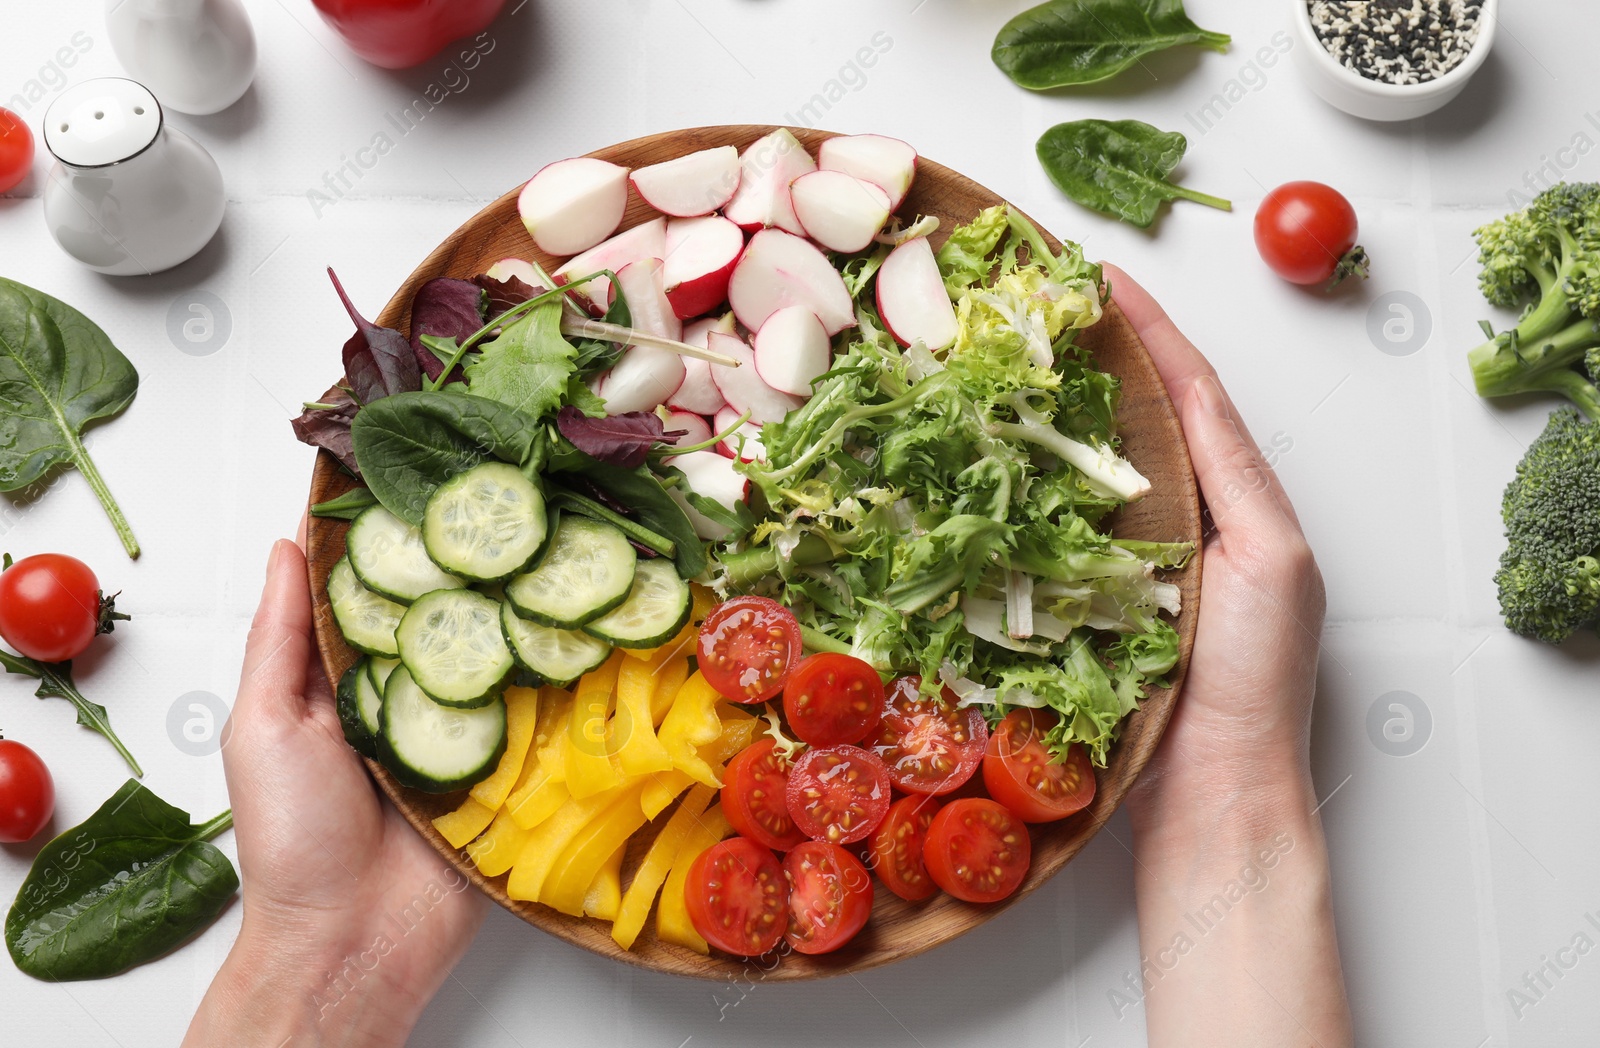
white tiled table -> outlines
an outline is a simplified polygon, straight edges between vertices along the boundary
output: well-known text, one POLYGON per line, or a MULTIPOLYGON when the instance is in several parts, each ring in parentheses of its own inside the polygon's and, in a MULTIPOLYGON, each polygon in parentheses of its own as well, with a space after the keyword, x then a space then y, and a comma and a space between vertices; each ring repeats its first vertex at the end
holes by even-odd
MULTIPOLYGON (((399 75, 361 65, 300 0, 249 0, 263 54, 257 85, 234 109, 210 118, 170 117, 218 157, 230 192, 223 232, 196 260, 157 278, 106 280, 74 264, 47 237, 37 196, 45 167, 0 207, 0 273, 54 293, 96 317, 141 369, 142 392, 125 417, 97 431, 93 451, 146 548, 130 565, 81 479, 68 475, 37 505, 0 514, 1 545, 17 554, 57 548, 89 559, 137 618, 83 664, 81 680, 144 762, 152 788, 204 819, 227 804, 218 757, 184 752, 167 733, 168 711, 198 691, 229 702, 269 540, 294 531, 313 454, 292 440, 286 419, 331 378, 348 326, 323 272, 332 264, 360 307, 373 314, 419 259, 476 209, 550 160, 664 128, 730 122, 787 122, 896 135, 1017 202, 1050 227, 1138 274, 1211 357, 1279 469, 1320 556, 1331 594, 1313 749, 1332 850, 1344 961, 1362 1044, 1467 1048, 1592 1044, 1600 1024, 1600 957, 1583 957, 1534 1004, 1514 1008, 1507 992, 1581 933, 1600 941, 1585 915, 1599 910, 1600 702, 1592 682, 1600 645, 1590 637, 1560 652, 1516 639, 1499 626, 1491 577, 1499 550, 1498 495, 1548 405, 1485 406, 1471 393, 1463 358, 1488 310, 1476 291, 1469 235, 1546 163, 1569 178, 1600 179, 1595 10, 1554 0, 1508 5, 1496 55, 1447 111, 1411 124, 1381 127, 1342 116, 1307 93, 1289 56, 1266 67, 1257 52, 1287 45, 1288 2, 1192 0, 1197 22, 1235 34, 1234 51, 1162 54, 1108 87, 1037 96, 1013 87, 986 57, 993 31, 1022 4, 971 0, 635 0, 588 3, 530 0, 491 29, 492 46, 468 75, 438 59, 399 75), (1033 159, 1033 140, 1054 121, 1092 115, 1140 118, 1191 136, 1186 182, 1237 201, 1234 216, 1182 204, 1149 235, 1078 209, 1052 189, 1033 159), (1254 257, 1249 218, 1267 187, 1306 176, 1338 185, 1355 201, 1376 270, 1367 288, 1328 299, 1277 282, 1254 257), (1405 758, 1382 752, 1367 729, 1369 708, 1393 691, 1413 695, 1432 719, 1425 746, 1405 758), (219 297, 232 323, 227 343, 195 356, 167 334, 200 290, 219 297), (1386 292, 1404 292, 1431 331, 1409 354, 1372 336, 1386 292), (399 115, 432 86, 441 103, 412 127, 399 115)), ((572 949, 497 911, 412 1038, 417 1046, 876 1044, 1143 1045, 1143 1012, 1114 1003, 1138 960, 1126 821, 1119 818, 1052 884, 959 942, 891 968, 806 986, 719 986, 650 976, 572 949)), ((193 945, 115 980, 50 987, 0 964, 0 1045, 13 1046, 173 1045, 237 930, 237 906, 193 945)), ((43 94, 24 114, 36 131, 48 102, 67 80, 119 73, 94 1, 8 5, 0 38, 0 100, 43 94)), ((0 680, 0 728, 36 747, 57 773, 60 819, 85 817, 124 777, 114 755, 57 701, 35 702, 23 680, 0 680)), ((10 900, 33 850, 0 846, 0 898, 10 900)))

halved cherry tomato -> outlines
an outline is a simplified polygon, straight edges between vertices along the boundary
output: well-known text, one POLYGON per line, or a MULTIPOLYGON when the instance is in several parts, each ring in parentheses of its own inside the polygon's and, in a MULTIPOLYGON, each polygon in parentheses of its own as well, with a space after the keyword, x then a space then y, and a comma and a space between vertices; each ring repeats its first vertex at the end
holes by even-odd
POLYGON ((733 701, 745 703, 763 702, 780 693, 802 652, 801 630, 793 614, 774 600, 757 596, 740 596, 718 605, 707 617, 699 633, 697 649, 699 670, 719 693, 733 701))
POLYGON ((1096 783, 1090 759, 1081 744, 1072 746, 1065 761, 1056 763, 1040 740, 1051 725, 1049 715, 1036 710, 1018 709, 1008 714, 991 736, 983 763, 983 780, 991 797, 1028 823, 1049 822, 1065 818, 1087 807, 1094 798, 1096 783))
POLYGON ((882 762, 870 752, 854 745, 810 749, 796 761, 790 773, 787 798, 790 815, 799 829, 813 839, 839 844, 854 843, 867 837, 880 823, 890 803, 891 789, 888 774, 882 762))
POLYGON ((789 882, 789 925, 784 937, 797 952, 808 954, 822 954, 838 949, 850 941, 866 923, 871 913, 874 892, 868 870, 856 857, 838 845, 817 841, 808 841, 791 850, 784 860, 783 867, 789 882))
POLYGON ((809 656, 796 667, 785 686, 783 703, 786 722, 800 739, 813 746, 829 746, 859 743, 877 728, 883 713, 885 693, 880 675, 870 664, 847 654, 826 652, 809 656))
POLYGON ((941 803, 927 796, 913 795, 902 798, 891 805, 883 821, 873 833, 869 842, 872 867, 889 890, 907 901, 919 901, 930 897, 938 891, 938 887, 929 876, 924 861, 924 849, 928 829, 941 803))
POLYGON ((949 802, 933 817, 923 852, 926 868, 933 881, 950 895, 967 902, 988 903, 1000 901, 1015 892, 1027 873, 1031 860, 1031 842, 1026 824, 998 802, 984 798, 965 798, 949 802))
POLYGON ((895 786, 906 792, 937 795, 951 792, 966 782, 978 768, 988 740, 987 724, 977 708, 958 709, 956 697, 946 688, 943 692, 943 701, 925 698, 918 691, 922 678, 908 675, 890 683, 882 722, 874 736, 864 743, 882 759, 895 786))
POLYGON ((64 662, 82 653, 98 633, 111 631, 115 614, 111 600, 103 598, 97 578, 88 565, 74 557, 60 554, 40 554, 22 558, 0 574, 0 635, 22 655, 45 662, 64 662))
POLYGON ((711 946, 739 956, 758 956, 775 947, 787 928, 788 887, 783 867, 769 849, 742 837, 735 837, 716 844, 696 858, 688 870, 685 885, 686 909, 695 928, 711 946))
POLYGON ((796 827, 787 806, 788 765, 775 752, 776 741, 769 737, 756 741, 736 755, 728 764, 721 793, 722 810, 733 828, 745 837, 778 851, 786 851, 806 840, 807 836, 796 827))

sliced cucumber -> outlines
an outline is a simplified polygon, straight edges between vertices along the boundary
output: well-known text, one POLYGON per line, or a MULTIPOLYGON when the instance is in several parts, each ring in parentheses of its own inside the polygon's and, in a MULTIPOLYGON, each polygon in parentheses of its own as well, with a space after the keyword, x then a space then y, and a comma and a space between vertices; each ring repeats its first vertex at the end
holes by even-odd
POLYGON ((638 555, 623 533, 612 525, 573 513, 561 514, 546 552, 532 571, 509 581, 504 592, 518 615, 544 625, 564 629, 575 629, 619 606, 629 595, 638 555))
POLYGON ((355 685, 355 710, 362 724, 371 737, 375 738, 380 728, 380 713, 383 691, 383 687, 374 680, 370 657, 365 670, 355 685))
POLYGON ((376 720, 369 724, 363 715, 361 708, 363 690, 376 694, 372 688, 368 667, 368 659, 364 657, 355 662, 342 677, 336 690, 336 707, 346 740, 353 749, 365 756, 374 756, 376 752, 376 720))
POLYGON ((544 681, 559 687, 566 687, 607 660, 612 650, 611 645, 580 631, 558 629, 522 619, 509 602, 502 605, 501 622, 504 635, 517 662, 544 681))
POLYGON ((537 487, 515 467, 502 461, 478 465, 442 484, 428 500, 421 529, 425 548, 436 565, 459 576, 486 582, 505 578, 525 569, 540 553, 548 536, 544 499, 537 487))
POLYGON ((402 666, 392 673, 385 688, 378 741, 379 758, 401 783, 432 793, 448 792, 472 786, 493 772, 506 748, 506 708, 498 697, 486 705, 472 709, 451 708, 433 701, 414 681, 409 670, 402 666))
POLYGON ((395 633, 401 657, 416 685, 441 704, 464 708, 482 706, 492 703, 515 664, 500 627, 500 604, 471 590, 441 590, 419 597, 407 611, 395 633))
POLYGON ((680 578, 672 561, 662 558, 638 562, 628 598, 614 610, 584 626, 583 631, 617 646, 628 648, 652 648, 661 645, 677 634, 688 620, 691 612, 691 593, 688 583, 680 578))
POLYGON ((353 648, 367 654, 393 656, 399 654, 394 635, 405 608, 366 588, 356 574, 348 556, 339 560, 330 572, 327 582, 328 598, 337 624, 347 643, 353 648))
POLYGON ((383 693, 388 678, 395 668, 401 664, 399 659, 374 656, 367 660, 369 674, 379 696, 383 693))
POLYGON ((429 558, 419 529, 408 524, 381 506, 374 506, 362 512, 350 526, 346 541, 348 558, 356 575, 367 588, 395 601, 408 604, 425 594, 438 590, 463 588, 467 584, 464 580, 443 571, 429 558))

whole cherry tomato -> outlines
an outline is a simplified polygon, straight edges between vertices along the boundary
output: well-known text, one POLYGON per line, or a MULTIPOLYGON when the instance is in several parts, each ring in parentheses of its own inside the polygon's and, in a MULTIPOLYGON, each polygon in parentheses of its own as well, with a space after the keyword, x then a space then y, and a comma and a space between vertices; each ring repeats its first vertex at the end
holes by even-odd
POLYGON ((55 793, 52 777, 44 763, 32 749, 18 742, 0 739, 0 843, 19 843, 31 839, 44 827, 53 813, 55 793))
POLYGON ((22 558, 0 573, 0 636, 22 655, 44 662, 60 662, 72 659, 82 652, 99 632, 110 632, 114 619, 128 617, 115 613, 112 599, 104 598, 94 572, 79 559, 59 554, 43 554, 22 558))
POLYGON ((1350 275, 1367 276, 1368 255, 1357 243, 1358 221, 1354 209, 1344 196, 1328 185, 1311 181, 1297 181, 1284 184, 1268 194, 1255 215, 1254 236, 1261 258, 1283 279, 1300 285, 1336 285, 1350 275))
POLYGON ((0 108, 0 193, 7 192, 21 183, 31 170, 35 152, 34 140, 31 131, 21 117, 7 109, 0 108))

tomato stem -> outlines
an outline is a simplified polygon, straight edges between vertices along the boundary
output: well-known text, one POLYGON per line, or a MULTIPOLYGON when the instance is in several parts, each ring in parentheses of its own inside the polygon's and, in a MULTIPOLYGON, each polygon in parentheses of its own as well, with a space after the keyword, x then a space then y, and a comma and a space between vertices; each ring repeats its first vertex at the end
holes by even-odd
POLYGON ((1355 275, 1366 280, 1369 275, 1370 258, 1361 245, 1357 244, 1341 257, 1329 282, 1325 287, 1324 291, 1330 291, 1337 287, 1346 279, 1355 275))

